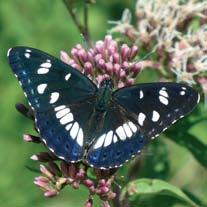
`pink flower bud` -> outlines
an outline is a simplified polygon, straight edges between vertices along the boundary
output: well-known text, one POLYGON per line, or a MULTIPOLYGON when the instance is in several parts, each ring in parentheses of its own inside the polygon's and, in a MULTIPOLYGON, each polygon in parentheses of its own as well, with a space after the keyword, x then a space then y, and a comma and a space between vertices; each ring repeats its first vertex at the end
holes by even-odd
POLYGON ((84 207, 93 207, 93 200, 92 199, 88 199, 85 204, 84 207))
POLYGON ((46 191, 51 190, 51 187, 50 187, 48 182, 40 181, 42 180, 36 179, 38 180, 34 180, 34 184, 46 191))
POLYGON ((112 200, 116 197, 116 193, 115 193, 111 191, 109 191, 108 195, 108 199, 111 200, 112 200))
POLYGON ((67 64, 69 64, 70 60, 71 60, 68 54, 64 51, 60 51, 60 59, 67 64))
POLYGON ((122 68, 126 70, 125 71, 129 69, 129 62, 125 61, 122 63, 122 68))
POLYGON ((83 184, 87 187, 89 187, 94 186, 94 182, 90 179, 85 179, 84 181, 83 179, 83 184))
POLYGON ((98 63, 101 58, 102 60, 102 55, 101 54, 97 54, 96 56, 95 54, 95 62, 98 63))
POLYGON ((129 47, 125 44, 123 44, 121 48, 121 56, 123 61, 125 61, 129 59, 130 55, 131 52, 129 47))
POLYGON ((51 180, 54 180, 54 176, 44 165, 40 165, 40 170, 45 176, 51 180))
POLYGON ((96 44, 95 48, 98 53, 103 53, 104 47, 104 42, 102 41, 97 41, 96 44))
POLYGON ((104 179, 100 179, 98 183, 99 186, 102 187, 100 186, 105 186, 106 184, 106 180, 104 179))
POLYGON ((105 64, 106 68, 106 72, 109 74, 113 74, 113 66, 111 62, 108 62, 105 64))
POLYGON ((51 197, 49 198, 54 197, 58 195, 58 192, 55 190, 50 190, 52 191, 46 191, 44 194, 45 197, 51 197))
POLYGON ((120 69, 121 71, 121 66, 118 64, 114 64, 113 69, 114 75, 115 73, 118 77, 119 79, 120 69))
POLYGON ((112 56, 114 64, 115 63, 120 63, 120 55, 118 53, 114 53, 112 56))
POLYGON ((130 86, 134 84, 134 79, 132 78, 128 79, 127 78, 126 85, 129 86, 130 86))
POLYGON ((92 63, 94 63, 94 57, 95 55, 93 51, 93 53, 89 51, 87 54, 88 58, 88 61, 92 63))
POLYGON ((73 56, 77 56, 77 51, 79 51, 75 48, 72 48, 71 53, 73 56))
POLYGON ((40 137, 35 136, 27 134, 25 135, 23 135, 23 140, 27 142, 29 142, 40 143, 41 141, 40 137))
POLYGON ((94 185, 90 187, 89 186, 89 190, 91 194, 95 194, 96 190, 96 189, 94 185))
POLYGON ((132 45, 130 56, 131 61, 137 54, 138 52, 138 47, 134 45, 133 47, 132 45))
POLYGON ((82 180, 85 176, 85 171, 83 169, 79 169, 79 170, 76 175, 75 178, 79 180, 82 180))
POLYGON ((79 49, 77 53, 79 61, 81 61, 83 63, 87 61, 87 54, 85 50, 84 49, 80 49, 80 51, 79 49))
POLYGON ((126 77, 126 73, 122 68, 120 71, 120 78, 123 79, 126 77))
POLYGON ((132 73, 132 77, 136 77, 139 72, 140 72, 142 68, 142 64, 138 63, 137 63, 133 65, 132 65, 130 69, 132 73))
POLYGON ((104 42, 105 46, 106 49, 110 44, 112 40, 112 36, 110 35, 106 35, 105 38, 104 42))
POLYGON ((84 71, 86 75, 90 75, 89 74, 91 75, 93 70, 92 64, 90 62, 86 62, 84 65, 84 71))
POLYGON ((43 176, 39 176, 35 178, 35 181, 41 181, 39 182, 49 183, 49 179, 43 176))
POLYGON ((32 155, 30 158, 31 160, 38 161, 38 156, 36 155, 32 155))
POLYGON ((72 183, 72 187, 75 189, 78 189, 80 187, 80 183, 75 181, 72 183))
POLYGON ((119 82, 118 84, 118 88, 121 88, 125 86, 123 82, 119 82))
POLYGON ((105 60, 103 59, 99 59, 98 63, 96 64, 103 70, 107 69, 106 68, 105 60))
POLYGON ((81 44, 76 44, 75 48, 78 49, 78 50, 83 48, 81 44))
POLYGON ((112 46, 110 46, 109 45, 108 50, 109 55, 112 55, 117 52, 117 48, 112 46))
POLYGON ((105 186, 103 186, 99 188, 97 192, 97 194, 107 194, 105 193, 109 192, 109 188, 105 186))
POLYGON ((48 152, 42 152, 36 155, 32 155, 30 158, 33 160, 37 161, 37 160, 42 162, 46 162, 58 159, 50 153, 48 152))

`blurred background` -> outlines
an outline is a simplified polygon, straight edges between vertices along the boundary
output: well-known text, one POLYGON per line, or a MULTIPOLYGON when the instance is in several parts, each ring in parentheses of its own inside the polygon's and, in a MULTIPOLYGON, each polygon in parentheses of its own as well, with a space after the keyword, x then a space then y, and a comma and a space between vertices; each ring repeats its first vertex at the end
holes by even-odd
MULTIPOLYGON (((38 165, 29 159, 30 156, 43 150, 43 146, 25 143, 22 139, 22 134, 27 133, 35 134, 32 123, 15 110, 15 103, 20 102, 27 103, 21 89, 8 64, 6 55, 8 48, 16 46, 28 46, 40 49, 58 57, 61 50, 70 51, 70 49, 78 43, 83 43, 82 37, 70 17, 67 10, 61 0, 8 0, 0 0, 0 43, 1 47, 0 52, 0 107, 1 111, 0 128, 0 207, 21 207, 36 206, 47 207, 57 206, 59 207, 82 206, 87 197, 87 192, 84 188, 80 190, 76 191, 67 187, 62 191, 60 195, 52 199, 43 198, 42 191, 33 184, 33 179, 39 174, 29 170, 28 167, 33 167, 38 169, 38 165)), ((163 136, 152 143, 143 155, 146 161, 141 170, 140 177, 161 178, 192 193, 207 203, 207 177, 206 170, 191 154, 187 149, 176 144, 163 136), (162 164, 156 166, 163 173, 157 174, 153 174, 154 170, 152 165, 147 163, 157 163, 160 160, 164 160, 162 164)), ((111 26, 106 22, 109 20, 119 20, 121 16, 123 9, 127 7, 133 12, 135 1, 108 1, 100 0, 95 4, 90 6, 89 13, 89 27, 92 38, 95 41, 103 38, 111 26)), ((192 127, 190 133, 195 134, 205 145, 207 143, 206 134, 206 129, 207 119, 192 127)), ((146 71, 142 73, 137 80, 141 82, 156 81, 151 73, 146 71)), ((207 114, 202 102, 194 114, 207 114)), ((81 4, 79 13, 82 13, 81 4)), ((201 155, 207 157, 207 153, 201 155)), ((124 171, 125 167, 120 172, 124 171)))

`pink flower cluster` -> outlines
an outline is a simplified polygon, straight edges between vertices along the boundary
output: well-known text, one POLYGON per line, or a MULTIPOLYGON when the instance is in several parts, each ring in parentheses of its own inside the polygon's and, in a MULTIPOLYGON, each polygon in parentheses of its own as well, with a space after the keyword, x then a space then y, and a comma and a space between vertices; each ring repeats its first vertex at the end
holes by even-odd
MULTIPOLYGON (((89 193, 89 198, 85 204, 85 206, 93 206, 93 196, 96 195, 102 200, 103 206, 109 206, 108 201, 114 199, 116 195, 112 190, 112 184, 115 176, 108 176, 108 173, 103 176, 103 171, 99 170, 95 170, 96 175, 101 178, 94 180, 87 176, 87 168, 78 164, 71 164, 64 162, 66 161, 61 161, 59 165, 54 161, 58 159, 49 152, 44 152, 32 156, 31 159, 42 162, 47 162, 48 164, 47 166, 40 164, 40 170, 42 175, 35 178, 34 184, 41 188, 44 192, 44 197, 53 197, 59 194, 59 193, 66 185, 70 185, 72 188, 77 189, 82 185, 88 189, 89 193)), ((34 138, 30 135, 25 135, 29 141, 31 141, 34 138), (30 140, 28 138, 30 136, 30 140)))
POLYGON ((61 60, 75 68, 79 69, 79 70, 90 78, 98 85, 104 80, 110 78, 112 79, 116 88, 119 88, 125 86, 132 85, 134 82, 137 75, 141 69, 141 64, 134 60, 138 52, 138 47, 136 46, 129 47, 129 46, 123 43, 120 47, 115 40, 112 39, 113 36, 107 35, 103 41, 97 41, 94 47, 87 50, 79 44, 71 50, 71 57, 66 52, 62 51, 60 55, 61 60))

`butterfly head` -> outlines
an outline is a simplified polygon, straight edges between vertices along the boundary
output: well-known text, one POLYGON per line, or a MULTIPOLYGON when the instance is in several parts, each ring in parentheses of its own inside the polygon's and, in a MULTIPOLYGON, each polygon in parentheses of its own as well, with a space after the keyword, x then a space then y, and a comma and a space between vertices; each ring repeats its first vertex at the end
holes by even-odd
POLYGON ((103 80, 100 84, 100 88, 106 88, 110 90, 112 90, 114 86, 113 83, 112 79, 107 79, 103 80))

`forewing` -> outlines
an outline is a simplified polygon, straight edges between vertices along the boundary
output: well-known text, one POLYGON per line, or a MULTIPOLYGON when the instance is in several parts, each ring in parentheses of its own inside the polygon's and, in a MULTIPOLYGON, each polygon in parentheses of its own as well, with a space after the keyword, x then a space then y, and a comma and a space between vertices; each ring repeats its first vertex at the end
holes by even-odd
POLYGON ((36 49, 23 47, 17 47, 9 50, 8 54, 9 62, 11 66, 13 71, 17 77, 32 107, 38 112, 49 110, 53 107, 59 106, 64 103, 68 104, 82 101, 94 95, 97 89, 95 85, 85 76, 75 69, 56 58, 48 54, 36 49))
POLYGON ((42 139, 52 151, 54 151, 56 155, 70 162, 74 162, 82 158, 84 151, 84 125, 92 113, 97 89, 95 85, 85 76, 77 70, 48 54, 36 49, 24 47, 17 47, 9 50, 8 53, 9 62, 13 71, 17 77, 31 106, 35 110, 36 124, 42 139))
POLYGON ((157 136, 168 127, 173 123, 187 114, 194 108, 199 101, 199 94, 192 88, 183 84, 173 83, 150 83, 146 84, 140 84, 120 89, 114 92, 113 97, 114 101, 118 104, 125 108, 137 121, 137 123, 140 127, 145 136, 154 138, 153 137, 157 136))
POLYGON ((96 168, 100 168, 105 169, 118 167, 122 165, 123 163, 139 153, 145 145, 147 141, 146 137, 144 135, 141 131, 139 126, 133 118, 121 107, 115 103, 111 103, 107 111, 103 116, 103 123, 99 127, 99 131, 96 135, 94 142, 89 149, 86 159, 90 166, 92 166, 96 168))

